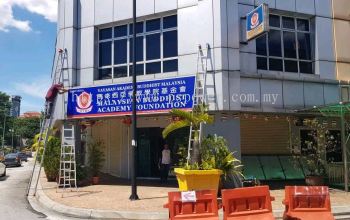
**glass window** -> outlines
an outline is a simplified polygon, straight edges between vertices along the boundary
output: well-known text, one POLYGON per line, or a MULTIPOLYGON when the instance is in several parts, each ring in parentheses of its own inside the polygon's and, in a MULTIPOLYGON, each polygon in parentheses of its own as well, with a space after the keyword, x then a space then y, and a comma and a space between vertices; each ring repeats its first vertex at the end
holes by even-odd
POLYGON ((270 58, 269 61, 269 69, 275 71, 283 71, 283 64, 281 59, 276 59, 270 58))
POLYGON ((284 56, 288 58, 296 58, 297 56, 296 51, 296 47, 295 32, 290 32, 284 31, 283 34, 284 53, 284 56))
POLYGON ((101 29, 99 32, 99 40, 104 40, 113 38, 112 37, 112 28, 108 28, 104 29, 101 29))
POLYGON ((163 62, 163 71, 164 73, 169 72, 177 72, 178 70, 178 61, 177 59, 175 60, 168 60, 163 62))
POLYGON ((285 72, 294 72, 298 73, 298 65, 297 61, 287 60, 284 61, 285 68, 285 72))
POLYGON ((269 40, 268 38, 269 44, 269 54, 270 56, 274 56, 281 57, 282 56, 281 43, 281 32, 276 30, 270 30, 269 35, 269 40))
POLYGON ((295 23, 294 18, 290 17, 282 17, 282 20, 283 28, 291 29, 295 29, 295 23))
POLYGON ((312 74, 313 72, 313 67, 312 62, 306 62, 300 61, 299 64, 300 68, 300 72, 303 73, 312 74))
POLYGON ((114 78, 128 77, 127 76, 127 66, 117 66, 119 67, 114 67, 114 78))
POLYGON ((311 60, 311 45, 310 34, 308 33, 298 33, 298 37, 299 51, 299 58, 302 59, 307 60, 311 60))
MULTIPOLYGON (((136 34, 143 33, 143 22, 137 22, 136 25, 136 34)), ((133 24, 130 24, 130 27, 129 32, 131 36, 133 33, 133 24)))
MULTIPOLYGON (((144 75, 144 64, 137 64, 136 67, 136 75, 138 76, 140 75, 144 75)), ((130 76, 132 76, 133 72, 133 65, 128 66, 130 67, 129 72, 130 70, 130 76)))
POLYGON ((158 34, 147 35, 146 38, 146 60, 160 59, 161 54, 160 53, 161 49, 160 48, 160 33, 156 33, 158 34))
MULTIPOLYGON (((136 62, 141 61, 143 61, 143 37, 141 36, 136 38, 136 62)), ((133 60, 133 40, 134 39, 130 38, 130 62, 134 61, 133 60)))
MULTIPOLYGON (((144 21, 137 22, 136 29, 137 34, 136 41, 137 42, 133 42, 132 32, 133 24, 127 24, 106 28, 100 29, 98 33, 99 37, 99 53, 99 69, 95 79, 105 79, 125 77, 132 74, 133 50, 133 45, 135 44, 136 54, 135 54, 137 65, 136 67, 137 75, 162 73, 167 72, 178 72, 178 62, 177 58, 178 54, 177 15, 170 15, 172 16, 160 17, 144 21)), ((265 42, 265 48, 263 53, 265 57, 267 52, 267 47, 265 42)))
POLYGON ((263 57, 257 57, 257 68, 262 70, 266 70, 268 69, 267 66, 267 58, 263 57))
POLYGON ((152 63, 147 63, 146 66, 146 74, 154 74, 161 73, 161 62, 154 62, 152 63))
POLYGON ((147 32, 152 31, 160 30, 160 19, 152 19, 154 20, 150 20, 146 21, 146 30, 147 32))
POLYGON ((265 56, 267 55, 266 38, 267 35, 263 35, 263 36, 257 38, 256 41, 256 51, 257 55, 265 55, 265 56))
POLYGON ((164 32, 163 35, 163 57, 166 58, 170 57, 174 57, 178 55, 178 48, 177 41, 178 43, 177 35, 177 31, 170 31, 168 32, 164 32))
POLYGON ((119 26, 115 27, 114 32, 114 36, 115 38, 120 37, 127 36, 127 25, 121 25, 123 26, 119 26))
POLYGON ((110 68, 106 68, 104 69, 99 69, 99 73, 98 78, 99 80, 110 79, 112 78, 112 69, 110 68))
POLYGON ((304 19, 297 19, 297 29, 300 31, 309 31, 309 21, 304 19))
POLYGON ((111 51, 112 53, 111 48, 112 42, 103 42, 99 44, 99 65, 100 67, 104 66, 108 66, 111 65, 112 60, 111 51))
POLYGON ((269 25, 272 27, 278 27, 279 29, 280 25, 280 16, 274 15, 270 15, 269 18, 269 25))
POLYGON ((266 70, 291 72, 300 73, 313 73, 314 68, 313 67, 312 56, 313 58, 312 49, 312 42, 310 30, 310 21, 306 19, 280 16, 276 15, 270 15, 270 31, 264 35, 257 38, 256 41, 257 69, 266 70))
POLYGON ((173 16, 164 17, 163 20, 163 29, 173 28, 177 27, 177 15, 173 15, 173 16))
POLYGON ((121 39, 123 40, 118 40, 114 41, 114 64, 120 64, 127 63, 127 39, 121 39))

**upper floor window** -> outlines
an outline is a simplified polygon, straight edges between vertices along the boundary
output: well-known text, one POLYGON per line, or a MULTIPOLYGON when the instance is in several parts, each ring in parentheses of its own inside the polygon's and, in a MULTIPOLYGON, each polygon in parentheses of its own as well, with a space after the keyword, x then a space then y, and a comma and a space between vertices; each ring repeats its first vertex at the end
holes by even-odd
POLYGON ((306 19, 291 17, 276 15, 271 14, 269 18, 270 28, 270 32, 256 39, 257 69, 263 70, 277 71, 312 74, 313 72, 312 51, 310 27, 310 21, 306 19))
MULTIPOLYGON (((136 71, 137 75, 141 75, 161 73, 174 72, 178 72, 178 46, 177 23, 177 15, 170 16, 143 21, 136 23, 136 32, 137 36, 135 41, 136 47, 136 71)), ((132 75, 133 47, 133 24, 125 24, 109 28, 101 29, 99 31, 99 65, 98 80, 125 77, 132 75)))

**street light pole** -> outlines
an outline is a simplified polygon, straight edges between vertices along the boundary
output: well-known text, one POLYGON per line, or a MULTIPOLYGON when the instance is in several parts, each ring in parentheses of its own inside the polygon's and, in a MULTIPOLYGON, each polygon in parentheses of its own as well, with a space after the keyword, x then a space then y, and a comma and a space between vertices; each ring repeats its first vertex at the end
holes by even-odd
POLYGON ((132 46, 133 54, 133 75, 132 79, 133 91, 132 95, 133 93, 132 99, 133 97, 132 106, 132 139, 131 144, 132 148, 131 157, 132 162, 131 175, 131 194, 129 198, 129 199, 133 201, 135 200, 139 200, 139 198, 137 194, 136 171, 137 163, 137 130, 136 103, 136 92, 137 88, 136 75, 136 0, 133 0, 133 48, 132 46))
POLYGON ((7 113, 6 108, 7 107, 5 104, 4 111, 4 120, 3 127, 2 142, 2 150, 4 150, 4 143, 5 139, 4 141, 5 135, 6 118, 7 114, 6 116, 7 113))

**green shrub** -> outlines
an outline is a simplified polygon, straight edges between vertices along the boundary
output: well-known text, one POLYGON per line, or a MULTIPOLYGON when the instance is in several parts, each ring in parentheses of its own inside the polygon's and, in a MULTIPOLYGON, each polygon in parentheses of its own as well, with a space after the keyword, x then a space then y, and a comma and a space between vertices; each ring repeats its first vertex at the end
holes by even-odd
POLYGON ((48 181, 55 181, 59 174, 60 159, 61 149, 61 142, 59 138, 53 137, 48 141, 44 158, 43 164, 48 181))
POLYGON ((105 160, 103 151, 102 150, 104 147, 104 143, 100 140, 94 141, 96 140, 92 140, 89 144, 88 142, 88 163, 91 174, 95 177, 99 175, 99 171, 103 166, 104 159, 105 160))

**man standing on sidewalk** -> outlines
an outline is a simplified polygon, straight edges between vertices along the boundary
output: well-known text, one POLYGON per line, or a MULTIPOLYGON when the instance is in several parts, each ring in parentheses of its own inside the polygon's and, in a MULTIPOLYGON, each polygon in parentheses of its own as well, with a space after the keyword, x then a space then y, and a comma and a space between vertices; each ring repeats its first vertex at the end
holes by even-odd
POLYGON ((167 182, 169 170, 170 170, 171 162, 171 152, 169 148, 168 144, 164 144, 164 148, 163 148, 159 165, 160 171, 161 183, 163 183, 167 182))

